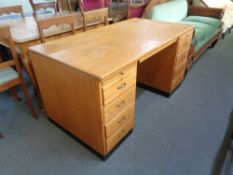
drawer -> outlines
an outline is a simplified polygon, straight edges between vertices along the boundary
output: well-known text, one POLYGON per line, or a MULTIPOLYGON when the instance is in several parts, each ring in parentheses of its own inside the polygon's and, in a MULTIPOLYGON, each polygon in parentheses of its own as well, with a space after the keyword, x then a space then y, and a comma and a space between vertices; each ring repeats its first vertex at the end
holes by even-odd
POLYGON ((134 86, 131 87, 121 95, 115 99, 109 104, 104 108, 104 121, 106 125, 109 121, 110 121, 118 114, 130 104, 134 102, 135 102, 136 86, 132 85, 134 86))
POLYGON ((124 110, 116 116, 115 117, 114 119, 105 126, 106 136, 108 139, 111 136, 122 126, 131 118, 134 118, 135 108, 135 103, 130 104, 125 110, 124 110))
POLYGON ((178 76, 183 73, 184 75, 187 63, 187 61, 185 61, 179 65, 175 68, 173 76, 174 78, 178 76))
POLYGON ((177 55, 176 62, 176 66, 178 66, 184 62, 187 62, 189 51, 190 50, 186 50, 179 55, 177 55))
POLYGON ((135 69, 134 69, 127 74, 122 76, 120 79, 116 78, 117 77, 112 78, 112 81, 114 81, 114 83, 108 82, 108 86, 104 83, 103 83, 104 85, 102 91, 103 89, 103 101, 105 106, 112 101, 112 100, 120 95, 128 89, 133 85, 136 86, 136 66, 135 69), (118 79, 118 81, 115 80, 118 79))
POLYGON ((126 77, 129 73, 134 72, 136 72, 136 64, 133 65, 128 67, 120 71, 111 77, 104 81, 103 81, 102 85, 104 89, 106 89, 113 84, 125 78, 125 75, 126 77))
POLYGON ((113 136, 108 139, 107 139, 106 143, 107 147, 107 152, 109 152, 118 142, 119 144, 119 142, 134 126, 134 118, 131 118, 131 120, 130 118, 128 122, 127 120, 127 123, 120 128, 113 136))
POLYGON ((179 39, 178 53, 179 55, 179 52, 186 51, 184 50, 189 50, 189 49, 191 45, 193 33, 193 31, 190 31, 182 35, 179 39))
POLYGON ((184 78, 184 74, 182 71, 180 74, 175 77, 174 78, 172 81, 171 91, 172 91, 181 83, 184 78))

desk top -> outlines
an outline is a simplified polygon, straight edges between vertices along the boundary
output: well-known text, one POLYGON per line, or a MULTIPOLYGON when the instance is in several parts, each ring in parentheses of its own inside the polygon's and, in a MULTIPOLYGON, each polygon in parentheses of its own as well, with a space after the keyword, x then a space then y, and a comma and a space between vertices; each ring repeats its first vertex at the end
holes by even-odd
POLYGON ((189 30, 193 30, 193 27, 189 25, 177 24, 173 23, 157 22, 145 19, 132 19, 90 31, 73 35, 35 46, 30 48, 30 51, 43 55, 48 58, 59 62, 101 80, 106 78, 111 74, 134 62, 143 61, 161 50, 167 46, 177 41, 178 37, 189 30))

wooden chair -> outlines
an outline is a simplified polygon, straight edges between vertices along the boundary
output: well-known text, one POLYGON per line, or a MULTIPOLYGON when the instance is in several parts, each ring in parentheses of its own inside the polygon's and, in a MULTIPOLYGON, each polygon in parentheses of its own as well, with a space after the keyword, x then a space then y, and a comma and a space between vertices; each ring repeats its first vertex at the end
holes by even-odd
POLYGON ((60 13, 62 13, 63 10, 66 9, 70 12, 72 12, 73 11, 71 5, 70 0, 57 0, 57 8, 60 13), (65 5, 66 8, 64 8, 65 5))
POLYGON ((36 17, 37 15, 38 10, 51 8, 54 9, 55 14, 58 14, 58 7, 56 1, 52 1, 48 2, 36 3, 36 4, 32 1, 34 0, 29 0, 30 3, 32 7, 33 11, 33 16, 36 17))
POLYGON ((23 19, 24 17, 23 10, 21 5, 16 5, 18 6, 12 6, 4 7, 0 7, 0 16, 4 14, 10 15, 11 13, 15 13, 20 14, 23 19))
POLYGON ((103 2, 104 1, 100 1, 82 0, 76 0, 78 1, 78 5, 80 9, 81 13, 83 17, 83 30, 86 31, 87 26, 92 26, 102 24, 107 25, 108 12, 108 8, 105 8, 103 2))
POLYGON ((71 30, 74 35, 75 31, 76 17, 74 13, 73 14, 69 14, 64 16, 57 16, 45 19, 37 20, 38 28, 40 36, 40 39, 43 44, 45 42, 45 38, 43 30, 46 29, 50 28, 50 27, 55 25, 70 24, 71 26, 71 30))
POLYGON ((12 94, 14 98, 14 99, 19 100, 16 89, 14 88, 18 85, 21 85, 27 104, 29 107, 32 114, 36 119, 37 115, 28 91, 23 78, 22 71, 17 55, 15 46, 11 36, 10 30, 9 26, 3 26, 1 27, 0 28, 0 41, 3 41, 9 45, 9 49, 12 57, 9 61, 2 61, 0 64, 0 92, 4 91, 8 89, 12 89, 12 94))
POLYGON ((149 0, 139 0, 136 2, 131 1, 133 0, 128 0, 128 11, 127 18, 130 19, 128 18, 133 18, 138 17, 136 18, 141 18, 145 8, 149 2, 149 0))

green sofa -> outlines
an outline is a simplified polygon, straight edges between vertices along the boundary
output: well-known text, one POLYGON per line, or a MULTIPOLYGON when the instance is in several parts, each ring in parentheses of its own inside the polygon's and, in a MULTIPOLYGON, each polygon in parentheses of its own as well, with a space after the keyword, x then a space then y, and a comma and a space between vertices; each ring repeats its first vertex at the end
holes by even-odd
POLYGON ((218 9, 213 9, 213 10, 206 8, 197 8, 189 6, 186 0, 175 0, 167 2, 154 6, 147 17, 152 20, 156 20, 170 22, 174 22, 184 24, 189 24, 195 26, 195 33, 193 38, 192 47, 191 59, 194 61, 200 56, 200 54, 204 52, 204 50, 216 42, 218 39, 222 29, 222 23, 220 19, 221 17, 222 10, 218 9))

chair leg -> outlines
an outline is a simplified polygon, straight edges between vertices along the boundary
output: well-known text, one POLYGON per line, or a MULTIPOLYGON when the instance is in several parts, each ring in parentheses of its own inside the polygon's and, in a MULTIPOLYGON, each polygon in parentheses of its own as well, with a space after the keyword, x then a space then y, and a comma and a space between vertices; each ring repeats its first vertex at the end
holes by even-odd
POLYGON ((22 85, 23 92, 26 99, 26 102, 29 107, 31 112, 35 119, 36 117, 37 119, 37 114, 32 102, 32 100, 30 96, 27 88, 24 82, 22 82, 21 87, 22 85))
POLYGON ((21 99, 18 95, 18 94, 15 87, 14 87, 12 88, 11 89, 11 95, 14 101, 20 101, 21 99))

